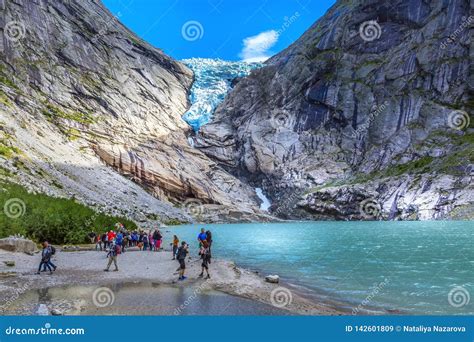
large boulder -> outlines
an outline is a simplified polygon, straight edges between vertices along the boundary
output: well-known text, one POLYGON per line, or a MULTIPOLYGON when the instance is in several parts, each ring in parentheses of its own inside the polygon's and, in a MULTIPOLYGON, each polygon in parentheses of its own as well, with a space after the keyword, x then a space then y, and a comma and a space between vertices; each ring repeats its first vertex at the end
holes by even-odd
POLYGON ((10 237, 6 238, 0 239, 0 249, 12 252, 21 252, 29 254, 32 254, 38 251, 36 244, 32 241, 27 239, 14 237, 10 237))

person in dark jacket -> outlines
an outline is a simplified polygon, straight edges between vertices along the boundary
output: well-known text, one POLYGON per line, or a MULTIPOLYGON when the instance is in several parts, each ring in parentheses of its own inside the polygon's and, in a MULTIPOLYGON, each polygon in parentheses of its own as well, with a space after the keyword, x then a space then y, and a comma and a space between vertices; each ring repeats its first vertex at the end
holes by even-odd
POLYGON ((202 246, 199 253, 201 257, 202 261, 202 271, 199 276, 199 277, 203 277, 204 275, 204 270, 207 274, 206 279, 210 279, 209 268, 211 257, 210 247, 207 241, 205 241, 207 240, 203 241, 202 246))
POLYGON ((186 242, 182 241, 181 245, 178 249, 176 256, 177 259, 180 265, 179 274, 179 278, 177 279, 181 281, 186 279, 187 277, 184 276, 185 269, 186 267, 185 263, 185 259, 188 253, 188 246, 186 242))
POLYGON ((207 230, 206 233, 206 240, 208 244, 209 251, 211 251, 212 242, 213 242, 212 236, 212 232, 209 230, 207 230))
POLYGON ((52 251, 47 241, 43 241, 43 247, 41 255, 41 260, 38 269, 37 274, 40 274, 42 266, 43 267, 48 268, 51 275, 53 273, 51 268, 50 261, 52 255, 52 251))

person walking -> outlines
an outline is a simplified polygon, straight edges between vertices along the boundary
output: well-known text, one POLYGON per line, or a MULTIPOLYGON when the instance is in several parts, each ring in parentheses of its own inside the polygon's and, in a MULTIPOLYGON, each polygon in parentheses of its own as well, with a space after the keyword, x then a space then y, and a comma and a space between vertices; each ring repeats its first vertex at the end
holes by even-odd
POLYGON ((209 230, 207 230, 206 233, 206 240, 208 244, 209 251, 211 251, 212 242, 213 242, 212 236, 212 232, 209 230))
POLYGON ((110 246, 112 244, 114 239, 115 239, 116 235, 114 231, 110 230, 107 234, 107 239, 110 246))
POLYGON ((161 231, 160 233, 159 229, 156 229, 153 235, 153 238, 155 242, 155 250, 158 251, 159 251, 161 247, 162 238, 161 231))
POLYGON ((147 251, 149 247, 148 233, 144 232, 142 240, 143 242, 143 251, 147 251))
MULTIPOLYGON (((50 274, 52 274, 53 273, 51 267, 50 260, 52 253, 52 251, 47 241, 44 241, 42 245, 43 245, 43 247, 41 255, 41 260, 36 274, 40 274, 41 270, 42 267, 50 269, 49 270, 50 274)), ((53 265, 55 270, 56 268, 57 267, 53 265)))
POLYGON ((182 240, 181 246, 178 248, 176 257, 178 261, 180 266, 179 271, 179 276, 178 280, 181 281, 185 280, 187 277, 184 276, 185 271, 186 267, 185 263, 185 259, 188 253, 188 249, 189 247, 184 240, 183 242, 182 240))
POLYGON ((175 260, 176 258, 177 251, 179 247, 179 239, 176 234, 175 236, 174 234, 173 238, 172 247, 172 253, 173 257, 172 260, 175 260))
POLYGON ((151 230, 148 235, 149 241, 149 247, 150 251, 153 251, 154 249, 154 243, 153 236, 151 232, 151 230))
POLYGON ((102 239, 100 234, 99 233, 96 237, 96 241, 95 244, 96 242, 95 248, 96 252, 98 250, 102 251, 102 239))
POLYGON ((207 241, 203 241, 202 246, 199 253, 201 257, 202 261, 202 270, 199 276, 199 277, 203 277, 204 275, 204 271, 205 271, 207 275, 206 279, 210 279, 209 268, 209 266, 211 258, 210 247, 207 241))
POLYGON ((108 247, 108 238, 107 233, 103 233, 101 237, 101 239, 103 246, 103 250, 106 250, 108 247))
POLYGON ((204 240, 205 242, 207 238, 206 232, 205 234, 205 229, 203 228, 201 228, 201 232, 199 234, 197 239, 199 243, 199 248, 201 248, 204 240))
POLYGON ((49 266, 54 269, 52 270, 55 271, 56 271, 57 268, 55 264, 53 264, 52 260, 51 262, 52 256, 56 254, 56 248, 52 245, 48 243, 48 246, 50 250, 50 257, 47 263, 43 267, 43 271, 46 272, 46 267, 49 266))
POLYGON ((126 249, 127 245, 128 247, 129 241, 128 243, 129 239, 129 235, 128 233, 124 233, 121 249, 121 252, 124 253, 125 253, 126 249))
POLYGON ((93 231, 91 231, 88 235, 89 239, 90 239, 92 245, 96 240, 96 233, 93 231))
POLYGON ((105 271, 109 271, 109 269, 113 261, 115 267, 114 271, 118 271, 117 258, 118 254, 120 254, 121 247, 119 245, 115 244, 111 244, 107 256, 109 260, 108 261, 107 267, 103 270, 105 271))

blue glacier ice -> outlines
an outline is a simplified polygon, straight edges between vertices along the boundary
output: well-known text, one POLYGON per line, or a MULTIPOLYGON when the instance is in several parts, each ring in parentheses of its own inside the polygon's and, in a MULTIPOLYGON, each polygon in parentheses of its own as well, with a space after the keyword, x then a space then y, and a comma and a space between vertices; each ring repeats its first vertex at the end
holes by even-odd
POLYGON ((225 96, 231 88, 231 82, 234 78, 248 75, 254 69, 264 65, 260 63, 253 63, 225 61, 217 59, 193 58, 191 59, 182 60, 183 63, 193 70, 195 77, 190 96, 191 106, 189 110, 183 115, 183 119, 196 131, 202 126, 211 121, 213 112, 220 103, 224 100, 225 96))

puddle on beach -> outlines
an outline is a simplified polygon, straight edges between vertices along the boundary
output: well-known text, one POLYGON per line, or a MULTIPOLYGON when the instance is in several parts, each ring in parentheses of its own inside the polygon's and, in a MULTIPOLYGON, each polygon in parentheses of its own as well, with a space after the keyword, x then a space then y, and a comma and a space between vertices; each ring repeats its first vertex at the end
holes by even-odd
POLYGON ((211 290, 204 289, 197 286, 178 286, 162 285, 150 282, 141 282, 139 283, 131 283, 111 284, 102 286, 94 285, 88 286, 74 285, 33 290, 26 292, 13 302, 4 314, 11 315, 45 315, 58 312, 67 315, 289 315, 287 311, 273 307, 269 305, 211 290))

